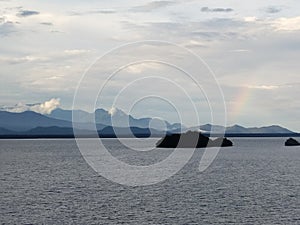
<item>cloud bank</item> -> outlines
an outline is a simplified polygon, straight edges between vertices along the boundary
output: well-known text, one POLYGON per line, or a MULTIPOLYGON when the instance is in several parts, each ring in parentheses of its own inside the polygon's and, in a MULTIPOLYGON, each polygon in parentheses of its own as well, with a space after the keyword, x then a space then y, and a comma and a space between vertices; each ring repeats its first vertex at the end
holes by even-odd
POLYGON ((144 5, 137 6, 132 8, 132 11, 137 12, 145 12, 155 10, 157 9, 166 7, 175 3, 171 1, 154 1, 149 3, 148 3, 144 5))
POLYGON ((45 103, 29 104, 19 103, 16 105, 11 107, 7 107, 7 106, 1 108, 0 110, 19 113, 26 111, 31 111, 42 114, 49 114, 54 110, 60 106, 60 99, 56 98, 53 98, 48 101, 43 102, 45 103))
MULTIPOLYGON (((300 94, 299 85, 293 85, 299 79, 300 27, 300 1, 295 0, 285 1, 245 1, 241 3, 234 1, 225 2, 215 1, 150 0, 146 1, 98 1, 80 2, 62 1, 58 2, 52 1, 35 2, 27 1, 21 2, 0 0, 2 5, 0 16, 0 49, 1 105, 13 105, 19 102, 41 102, 37 97, 49 100, 54 96, 60 96, 67 109, 72 106, 73 94, 84 71, 99 57, 116 47, 129 42, 148 40, 164 40, 186 47, 204 59, 216 74, 224 93, 229 110, 237 105, 230 106, 231 102, 247 97, 239 111, 229 112, 229 124, 238 123, 251 126, 256 126, 275 123, 280 120, 284 126, 296 130, 300 129, 299 110, 300 100, 294 97, 300 94), (293 84, 288 86, 283 84, 293 84)), ((113 87, 101 101, 100 108, 109 108, 117 91, 123 88, 127 78, 138 76, 152 70, 157 75, 168 76, 172 71, 154 68, 141 64, 128 67, 122 71, 124 75, 113 83, 113 87)), ((154 103, 148 115, 171 117, 172 109, 154 103)), ((104 82, 109 66, 115 64, 116 56, 95 74, 95 81, 104 82)), ((39 112, 46 111, 47 106, 19 104, 19 108, 33 109, 39 112)), ((86 100, 91 98, 88 92, 83 98, 80 108, 89 111, 86 100)), ((135 90, 135 96, 147 89, 148 84, 135 90)), ((145 105, 138 110, 139 115, 143 115, 149 106, 145 105)), ((170 92, 170 97, 175 97, 184 104, 179 94, 170 92)), ((93 80, 88 86, 92 89, 99 88, 93 80)), ((194 91, 192 96, 198 98, 195 88, 188 86, 188 90, 194 91)), ((200 117, 205 122, 210 118, 205 114, 200 117)), ((198 107, 203 111, 202 102, 197 100, 198 107)), ((167 89, 160 87, 163 93, 167 89)))

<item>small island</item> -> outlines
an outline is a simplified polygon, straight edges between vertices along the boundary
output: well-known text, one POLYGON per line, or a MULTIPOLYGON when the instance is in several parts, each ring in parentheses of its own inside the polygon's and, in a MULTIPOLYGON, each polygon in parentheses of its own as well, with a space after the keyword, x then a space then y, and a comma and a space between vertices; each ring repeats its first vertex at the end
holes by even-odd
POLYGON ((229 139, 221 137, 214 140, 213 140, 199 132, 192 131, 188 131, 188 132, 181 134, 171 134, 167 135, 157 142, 156 146, 159 148, 196 148, 215 147, 229 147, 233 146, 233 143, 229 139))
POLYGON ((285 146, 300 146, 300 143, 296 140, 292 138, 290 138, 285 142, 285 146))

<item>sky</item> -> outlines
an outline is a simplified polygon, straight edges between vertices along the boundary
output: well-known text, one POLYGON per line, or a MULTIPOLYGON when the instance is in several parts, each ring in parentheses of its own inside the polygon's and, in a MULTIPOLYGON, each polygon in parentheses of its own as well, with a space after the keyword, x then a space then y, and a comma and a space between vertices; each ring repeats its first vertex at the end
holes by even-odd
POLYGON ((195 115, 201 124, 211 122, 212 108, 215 114, 214 123, 222 123, 222 111, 226 105, 226 125, 260 126, 277 124, 300 132, 300 88, 299 74, 300 68, 300 1, 293 0, 238 1, 234 0, 222 1, 217 0, 201 1, 188 0, 164 1, 124 1, 68 0, 34 1, 0 0, 0 104, 1 108, 37 109, 46 114, 57 107, 71 109, 77 88, 84 87, 76 103, 76 108, 91 110, 96 107, 109 109, 114 106, 138 117, 150 116, 161 117, 175 123, 183 114, 186 125, 195 125, 195 115), (186 68, 191 71, 204 89, 199 88, 180 68, 186 68), (129 43, 140 43, 147 40, 159 40, 155 46, 136 44, 125 46, 129 43), (202 59, 198 63, 189 57, 187 51, 191 51, 202 59), (116 69, 122 67, 108 83, 108 76, 116 69), (23 107, 35 103, 41 103, 39 107, 23 107), (157 56, 159 62, 139 62, 150 59, 155 60, 157 56), (164 59, 172 61, 174 65, 161 63, 164 59), (220 94, 218 87, 222 90, 224 100, 220 94), (84 73, 88 79, 82 80, 84 73), (198 114, 192 112, 195 107, 198 114), (99 93, 104 84, 103 92, 99 93))

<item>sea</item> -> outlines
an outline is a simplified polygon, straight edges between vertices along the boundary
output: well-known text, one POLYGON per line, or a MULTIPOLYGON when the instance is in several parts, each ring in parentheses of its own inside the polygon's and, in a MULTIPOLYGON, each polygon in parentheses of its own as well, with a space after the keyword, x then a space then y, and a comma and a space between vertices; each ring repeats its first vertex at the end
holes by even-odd
MULTIPOLYGON (((285 138, 230 138, 234 143, 233 147, 222 148, 211 165, 203 172, 199 172, 199 162, 205 149, 196 149, 192 157, 178 173, 158 183, 146 186, 130 186, 122 185, 104 177, 93 170, 85 160, 73 139, 4 140, 0 140, 0 224, 162 224, 283 224, 300 224, 300 147, 284 147, 285 138)), ((156 149, 150 150, 157 139, 126 140, 136 147, 140 147, 144 151, 138 151, 130 149, 116 139, 104 139, 103 142, 113 156, 129 164, 142 165, 152 164, 162 160, 169 156, 173 150, 169 149, 156 149)), ((183 157, 186 153, 183 148, 180 153, 183 157)))

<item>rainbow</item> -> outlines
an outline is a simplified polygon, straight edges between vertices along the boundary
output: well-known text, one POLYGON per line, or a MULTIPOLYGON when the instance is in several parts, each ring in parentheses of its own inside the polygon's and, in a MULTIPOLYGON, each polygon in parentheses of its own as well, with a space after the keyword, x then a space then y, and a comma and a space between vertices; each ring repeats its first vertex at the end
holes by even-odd
POLYGON ((231 111, 229 116, 236 121, 237 121, 239 116, 240 116, 241 111, 246 108, 247 104, 249 101, 251 97, 251 90, 253 89, 247 86, 244 86, 238 89, 241 89, 239 90, 237 95, 235 99, 233 101, 233 105, 232 103, 230 112, 231 111))

